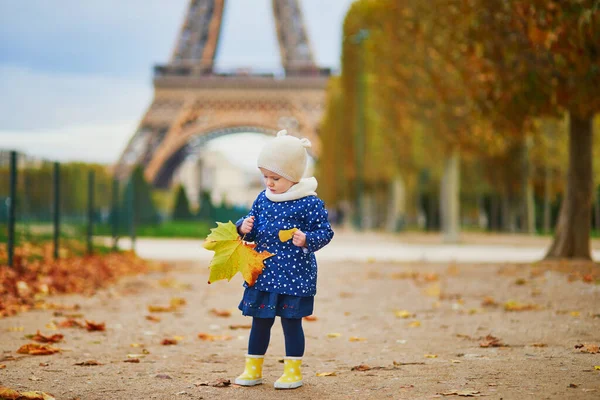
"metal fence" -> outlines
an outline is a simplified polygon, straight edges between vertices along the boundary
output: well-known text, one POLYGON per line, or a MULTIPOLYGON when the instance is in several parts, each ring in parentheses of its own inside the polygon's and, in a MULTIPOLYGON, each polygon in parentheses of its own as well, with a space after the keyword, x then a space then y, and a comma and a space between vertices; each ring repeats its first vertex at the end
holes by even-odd
POLYGON ((72 163, 65 165, 60 163, 30 157, 14 151, 0 151, 0 241, 5 242, 7 246, 7 259, 0 259, 0 265, 13 265, 15 252, 15 247, 24 243, 52 242, 54 258, 59 258, 61 246, 66 246, 70 238, 85 242, 85 253, 92 254, 95 248, 93 237, 96 226, 109 225, 112 238, 112 249, 117 249, 119 236, 130 235, 135 242, 135 232, 136 210, 133 205, 135 195, 128 196, 128 200, 131 204, 126 211, 120 197, 134 186, 129 183, 124 186, 112 178, 106 167, 72 163))

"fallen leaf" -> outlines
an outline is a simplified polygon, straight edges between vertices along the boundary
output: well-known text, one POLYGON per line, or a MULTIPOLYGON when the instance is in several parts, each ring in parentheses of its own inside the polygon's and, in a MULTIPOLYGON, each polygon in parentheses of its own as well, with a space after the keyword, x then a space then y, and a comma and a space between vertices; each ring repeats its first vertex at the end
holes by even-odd
POLYGON ((175 335, 174 337, 173 335, 173 339, 179 342, 180 341, 182 341, 186 338, 182 336, 175 335))
POLYGON ((570 314, 572 317, 578 317, 580 316, 580 312, 578 311, 571 311, 570 314))
POLYGON ((453 391, 441 393, 441 395, 446 396, 456 395, 464 397, 480 397, 480 391, 468 390, 455 390, 453 391))
POLYGON ((5 399, 14 400, 18 399, 20 395, 22 394, 13 389, 10 389, 6 387, 2 386, 0 386, 0 399, 5 399))
POLYGON ((539 310, 541 306, 534 304, 526 304, 520 303, 516 301, 509 301, 504 304, 504 310, 507 311, 524 311, 539 310))
POLYGON ((296 228, 291 228, 293 229, 285 230, 280 230, 278 235, 281 242, 285 242, 293 238, 294 233, 299 230, 296 228))
POLYGON ((333 376, 337 376, 336 372, 319 372, 321 373, 316 373, 316 376, 319 377, 333 376))
POLYGON ((351 370, 352 371, 366 371, 371 370, 371 367, 367 365, 363 364, 360 364, 360 365, 352 367, 351 370))
POLYGON ((399 318, 404 318, 404 319, 413 317, 416 315, 406 310, 400 310, 395 312, 395 316, 399 318))
POLYGON ((201 340, 210 341, 225 341, 230 340, 233 338, 231 336, 227 335, 213 335, 205 333, 199 333, 198 336, 201 340))
POLYGON ((585 353, 596 354, 600 353, 600 347, 599 345, 591 344, 580 344, 575 346, 576 349, 580 349, 580 352, 585 353))
POLYGON ((82 366, 97 366, 104 365, 95 360, 88 360, 82 362, 76 363, 73 365, 82 366))
POLYGON ((6 365, 4 364, 0 364, 0 369, 5 369, 6 367, 6 365))
POLYGON ((19 398, 21 394, 17 391, 3 386, 0 386, 0 398, 3 399, 15 400, 19 398))
POLYGON ((233 330, 244 329, 251 329, 252 325, 250 324, 245 324, 241 325, 237 324, 239 325, 229 325, 229 329, 233 330))
POLYGON ((181 290, 188 290, 192 288, 192 285, 188 283, 182 283, 173 278, 163 278, 158 281, 159 285, 164 288, 171 288, 181 290))
POLYGON ((161 320, 161 318, 155 316, 149 315, 148 315, 144 318, 147 320, 154 322, 160 322, 161 320))
POLYGON ((216 316, 221 317, 230 317, 232 314, 233 313, 229 310, 222 310, 213 308, 213 309, 210 310, 210 313, 216 316))
POLYGON ((535 343, 531 344, 532 347, 536 347, 540 348, 547 347, 548 345, 544 343, 535 343))
POLYGON ((491 335, 487 335, 481 343, 480 341, 480 347, 484 348, 491 347, 508 347, 506 344, 502 343, 502 340, 491 335))
POLYGON ((249 286, 253 286, 264 267, 264 260, 275 255, 265 251, 260 253, 255 250, 256 244, 246 244, 238 234, 236 226, 230 221, 227 223, 217 222, 217 228, 211 229, 211 233, 207 238, 203 246, 207 249, 215 252, 210 264, 210 274, 208 283, 212 283, 219 280, 226 279, 230 281, 237 272, 241 272, 242 276, 249 286))
MULTIPOLYGON (((149 305, 148 307, 148 311, 157 313, 158 312, 171 312, 176 311, 176 308, 172 306, 163 306, 149 305)), ((145 318, 149 319, 148 317, 145 318)), ((160 319, 157 320, 160 321, 160 319)))
POLYGON ((415 321, 411 322, 408 326, 413 328, 415 327, 419 327, 421 326, 421 322, 419 321, 415 321))
POLYGON ((132 358, 124 360, 124 362, 131 363, 140 363, 140 362, 139 358, 132 358))
POLYGON ((167 338, 166 338, 161 341, 161 345, 177 345, 178 343, 178 341, 173 339, 167 338))
POLYGON ((328 333, 327 336, 329 338, 337 338, 341 336, 341 333, 328 333))
POLYGON ((10 332, 20 332, 24 331, 24 327, 23 326, 19 326, 17 327, 11 327, 7 328, 7 331, 10 332))
POLYGON ((84 328, 87 326, 75 319, 69 318, 59 323, 58 327, 67 328, 74 328, 72 327, 80 328, 84 328))
POLYGON ((423 294, 427 296, 433 297, 437 297, 439 298, 441 294, 441 287, 439 283, 434 283, 423 290, 423 294))
POLYGON ((39 366, 42 367, 48 367, 49 365, 49 363, 39 363, 39 366))
POLYGON ((170 299, 170 306, 176 309, 187 304, 187 302, 184 298, 178 297, 174 297, 170 299))
POLYGON ((436 358, 439 356, 435 354, 425 354, 424 357, 427 358, 436 358))
POLYGON ((227 379, 222 378, 218 379, 209 385, 211 386, 214 387, 226 387, 231 385, 231 381, 228 379, 227 379))
POLYGON ((579 385, 578 384, 570 383, 568 386, 568 388, 577 388, 579 385))
POLYGON ((38 355, 50 355, 61 351, 60 349, 47 345, 42 345, 35 343, 32 343, 21 346, 16 352, 21 354, 38 355))
POLYGON ((142 348, 146 346, 144 344, 136 343, 132 343, 131 342, 130 347, 137 348, 142 348))
POLYGON ((594 366, 595 371, 596 370, 600 370, 600 366, 594 366))
POLYGON ((105 324, 104 322, 100 323, 88 320, 85 320, 86 325, 86 329, 89 331, 105 331, 105 324))
POLYGON ((360 342, 368 340, 365 338, 352 336, 352 337, 349 338, 349 341, 352 342, 360 342))
POLYGON ((20 398, 19 396, 18 400, 55 400, 54 396, 44 392, 34 391, 30 391, 28 392, 24 392, 20 393, 20 398))
POLYGON ((308 316, 304 317, 304 320, 311 322, 317 321, 318 318, 315 316, 309 315, 311 316, 308 316))
POLYGON ((63 340, 64 336, 61 334, 55 334, 51 336, 46 336, 44 335, 38 330, 35 335, 28 335, 28 337, 32 340, 37 341, 43 343, 57 343, 63 340))

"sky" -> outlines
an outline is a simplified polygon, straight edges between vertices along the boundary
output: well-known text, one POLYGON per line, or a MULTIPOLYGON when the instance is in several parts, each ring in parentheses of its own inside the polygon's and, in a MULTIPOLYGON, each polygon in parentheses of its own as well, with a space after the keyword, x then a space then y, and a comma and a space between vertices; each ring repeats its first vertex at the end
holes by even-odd
MULTIPOLYGON (((63 161, 114 163, 133 134, 152 98, 152 65, 166 63, 169 59, 188 5, 188 0, 0 0, 0 149, 16 149, 32 155, 63 161)), ((225 70, 247 67, 263 71, 277 71, 281 68, 270 0, 227 0, 216 62, 216 69, 225 70)), ((300 0, 315 57, 319 65, 339 69, 342 24, 346 12, 353 0, 300 0)), ((247 141, 225 137, 213 142, 211 147, 226 149, 232 159, 237 159, 244 148, 249 149, 247 141)), ((257 136, 245 135, 248 141, 257 136)))

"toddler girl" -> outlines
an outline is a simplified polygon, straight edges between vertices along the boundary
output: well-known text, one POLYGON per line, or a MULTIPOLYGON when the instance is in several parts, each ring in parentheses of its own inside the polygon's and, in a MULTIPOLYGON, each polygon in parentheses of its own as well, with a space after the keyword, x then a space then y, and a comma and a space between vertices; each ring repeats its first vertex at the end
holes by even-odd
POLYGON ((334 234, 328 221, 328 215, 323 202, 316 194, 317 182, 314 177, 302 179, 307 165, 307 149, 311 145, 309 140, 288 136, 286 131, 281 131, 260 152, 257 164, 264 177, 266 189, 258 195, 248 215, 236 222, 238 232, 245 241, 255 241, 257 252, 267 251, 276 255, 265 260, 263 272, 251 288, 244 282, 245 290, 239 308, 244 315, 253 317, 244 372, 234 382, 239 385, 252 386, 262 383, 262 364, 270 339, 270 331, 276 316, 280 316, 284 334, 286 354, 283 375, 273 384, 276 389, 290 389, 302 386, 301 361, 305 348, 305 340, 301 319, 312 314, 314 298, 316 293, 317 265, 314 253, 328 243, 334 234), (297 228, 290 241, 280 242, 279 231, 297 228))

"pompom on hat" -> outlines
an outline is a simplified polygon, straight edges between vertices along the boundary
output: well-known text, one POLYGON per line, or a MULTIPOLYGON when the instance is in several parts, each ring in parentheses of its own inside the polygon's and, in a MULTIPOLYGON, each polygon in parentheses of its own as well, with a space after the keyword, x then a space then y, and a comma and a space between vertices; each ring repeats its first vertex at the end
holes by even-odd
POLYGON ((301 180, 306 170, 308 157, 306 149, 311 147, 311 142, 305 138, 301 139, 288 135, 286 130, 282 130, 277 133, 277 137, 266 144, 262 149, 258 157, 257 166, 268 170, 296 183, 301 180))

